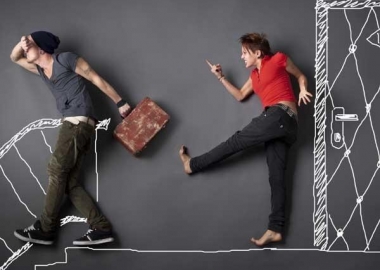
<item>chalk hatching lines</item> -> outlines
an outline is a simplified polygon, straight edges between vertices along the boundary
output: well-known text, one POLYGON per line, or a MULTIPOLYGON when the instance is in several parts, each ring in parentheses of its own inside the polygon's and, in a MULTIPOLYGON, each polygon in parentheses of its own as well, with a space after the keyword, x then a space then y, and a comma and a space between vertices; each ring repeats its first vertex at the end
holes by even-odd
POLYGON ((29 132, 33 130, 40 129, 51 128, 55 128, 61 125, 61 119, 41 119, 31 123, 27 126, 25 127, 0 148, 0 159, 4 156, 15 143, 20 140, 29 132))
POLYGON ((372 117, 371 108, 372 103, 379 94, 380 86, 370 102, 367 101, 367 94, 363 80, 360 72, 358 60, 356 54, 357 47, 356 43, 360 38, 372 14, 376 20, 377 30, 367 40, 370 44, 380 47, 380 31, 379 22, 374 7, 380 7, 380 2, 366 1, 362 2, 354 1, 335 1, 327 3, 322 0, 318 0, 316 7, 316 56, 315 61, 316 97, 314 118, 315 116, 314 158, 314 188, 313 192, 314 200, 314 245, 320 247, 322 251, 326 249, 329 251, 339 237, 342 237, 349 251, 349 245, 343 235, 344 231, 350 222, 359 205, 359 213, 363 232, 366 243, 365 251, 367 252, 375 231, 378 229, 379 222, 375 227, 369 240, 363 217, 363 207, 361 203, 372 184, 380 166, 380 153, 376 136, 375 127, 372 117), (332 176, 327 181, 326 166, 326 152, 325 131, 326 127, 325 122, 327 120, 326 113, 326 101, 328 97, 331 102, 332 107, 335 108, 334 101, 332 94, 336 83, 346 65, 349 56, 353 55, 355 66, 361 86, 365 105, 366 114, 357 127, 351 142, 348 144, 343 135, 343 144, 346 150, 338 165, 335 169, 332 176), (348 220, 343 229, 336 230, 332 217, 329 213, 328 215, 327 202, 327 187, 336 176, 336 174, 346 157, 353 177, 353 182, 357 198, 356 204, 348 220), (362 195, 358 191, 354 168, 350 158, 351 150, 356 140, 357 135, 363 124, 368 119, 371 130, 378 158, 376 170, 362 195), (351 44, 348 52, 339 71, 330 86, 327 79, 328 69, 328 15, 330 9, 343 9, 344 15, 349 29, 351 44), (362 9, 369 8, 369 11, 357 37, 353 38, 351 23, 347 15, 346 9, 362 9), (335 240, 327 248, 329 223, 330 223, 337 233, 335 240), (374 43, 370 39, 378 32, 378 44, 374 43), (324 221, 328 217, 328 222, 324 221))
POLYGON ((8 268, 8 266, 21 256, 33 246, 34 245, 28 242, 18 250, 15 252, 14 252, 12 256, 8 258, 8 259, 0 268, 0 270, 4 270, 8 268))

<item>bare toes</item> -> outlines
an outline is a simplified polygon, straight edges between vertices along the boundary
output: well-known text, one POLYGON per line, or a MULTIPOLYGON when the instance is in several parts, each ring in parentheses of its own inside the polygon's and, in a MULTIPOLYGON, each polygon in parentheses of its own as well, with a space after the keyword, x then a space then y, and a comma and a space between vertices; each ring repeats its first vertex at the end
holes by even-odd
POLYGON ((186 152, 186 147, 185 146, 181 146, 179 153, 181 155, 185 154, 186 152))

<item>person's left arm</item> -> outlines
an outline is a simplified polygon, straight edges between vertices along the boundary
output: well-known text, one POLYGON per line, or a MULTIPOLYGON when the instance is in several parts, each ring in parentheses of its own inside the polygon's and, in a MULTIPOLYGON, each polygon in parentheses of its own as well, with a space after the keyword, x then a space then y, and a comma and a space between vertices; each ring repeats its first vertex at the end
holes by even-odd
MULTIPOLYGON (((122 101, 122 99, 120 96, 113 87, 93 70, 90 66, 83 58, 79 57, 76 64, 75 72, 79 75, 85 78, 91 82, 110 98, 112 99, 115 104, 116 104, 122 101)), ((128 103, 126 103, 120 107, 119 108, 119 112, 122 117, 126 117, 130 109, 130 107, 128 103)))
POLYGON ((288 56, 287 60, 286 65, 286 71, 296 77, 299 85, 300 91, 299 95, 298 106, 300 106, 302 100, 305 105, 309 102, 311 102, 310 97, 314 96, 307 90, 307 78, 292 61, 288 56))

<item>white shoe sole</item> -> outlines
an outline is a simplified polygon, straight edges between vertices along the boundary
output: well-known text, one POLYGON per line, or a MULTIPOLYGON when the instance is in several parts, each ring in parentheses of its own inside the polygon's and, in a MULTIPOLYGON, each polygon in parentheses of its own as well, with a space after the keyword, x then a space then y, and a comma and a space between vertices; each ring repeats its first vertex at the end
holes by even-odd
POLYGON ((85 246, 96 245, 103 244, 111 242, 115 241, 114 240, 114 238, 110 237, 102 239, 93 241, 73 241, 73 245, 81 246, 85 246))
POLYGON ((14 236, 23 241, 28 242, 44 245, 52 245, 53 243, 53 241, 40 240, 36 239, 28 238, 23 236, 19 234, 15 231, 14 232, 14 236))

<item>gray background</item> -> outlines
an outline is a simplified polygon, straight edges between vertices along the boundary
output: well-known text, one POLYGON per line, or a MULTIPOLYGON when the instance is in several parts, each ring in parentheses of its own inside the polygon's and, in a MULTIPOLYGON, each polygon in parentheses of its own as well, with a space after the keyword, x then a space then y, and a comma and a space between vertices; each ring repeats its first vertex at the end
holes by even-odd
MULTIPOLYGON (((61 38, 60 51, 72 51, 79 54, 133 106, 146 96, 151 97, 171 115, 170 123, 151 143, 139 158, 132 157, 112 136, 112 131, 121 120, 112 101, 93 86, 89 87, 99 119, 112 118, 109 130, 98 132, 99 176, 99 206, 114 226, 116 242, 103 248, 129 248, 139 250, 201 250, 208 251, 257 248, 248 241, 252 236, 259 237, 266 229, 270 207, 270 194, 264 148, 259 147, 254 151, 240 153, 216 167, 195 176, 186 176, 177 154, 182 143, 189 147, 191 155, 198 155, 215 146, 245 125, 262 110, 259 100, 255 96, 240 104, 227 92, 210 72, 205 59, 221 64, 228 79, 239 87, 247 80, 250 71, 245 69, 238 40, 241 35, 248 32, 263 32, 267 34, 273 50, 287 53, 309 79, 309 90, 314 93, 315 21, 315 2, 311 0, 219 1, 151 1, 146 0, 110 1, 25 1, 3 0, 0 5, 0 46, 1 118, 0 146, 30 123, 41 118, 59 118, 52 95, 39 77, 27 72, 10 61, 9 54, 21 36, 36 30, 49 30, 61 38)), ((104 268, 127 269, 251 269, 256 266, 260 268, 311 269, 372 269, 380 260, 377 254, 330 254, 314 251, 258 251, 214 254, 190 253, 137 253, 125 251, 77 251, 69 251, 69 265, 51 267, 55 269, 99 269, 104 268)), ((299 137, 290 154, 288 175, 289 191, 289 224, 284 242, 271 246, 283 249, 313 249, 313 143, 314 129, 313 104, 299 107, 299 137)), ((8 181, 0 174, 0 196, 1 236, 14 251, 21 247, 22 243, 13 237, 13 230, 31 225, 34 220, 17 199, 8 181)), ((9 269, 32 269, 33 265, 62 261, 64 257, 63 249, 87 230, 86 224, 69 224, 61 229, 56 244, 52 247, 33 246, 28 252, 11 265, 9 269)), ((0 162, 22 199, 37 216, 41 213, 44 195, 13 148, 0 162)), ((46 166, 50 154, 39 131, 33 131, 16 145, 43 185, 47 186, 46 166)), ((94 153, 87 157, 82 179, 89 192, 96 197, 94 153)), ((54 146, 57 133, 57 129, 44 131, 49 143, 54 146)), ((68 202, 63 207, 62 216, 79 214, 68 202)), ((11 255, 0 243, 0 265, 11 255)), ((344 21, 337 21, 336 34, 346 26, 344 21)), ((298 97, 298 87, 295 83, 295 92, 298 97)))

